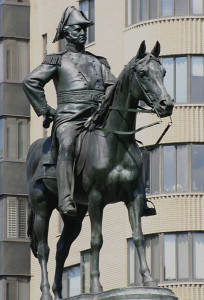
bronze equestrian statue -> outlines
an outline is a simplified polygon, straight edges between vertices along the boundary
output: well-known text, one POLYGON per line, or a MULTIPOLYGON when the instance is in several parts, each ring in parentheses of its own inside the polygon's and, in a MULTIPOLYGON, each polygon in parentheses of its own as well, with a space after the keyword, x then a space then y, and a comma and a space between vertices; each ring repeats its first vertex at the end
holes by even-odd
POLYGON ((165 71, 158 58, 160 51, 160 45, 158 41, 150 54, 146 52, 145 42, 142 42, 137 54, 124 69, 116 80, 111 73, 106 59, 94 55, 84 50, 86 38, 86 28, 92 24, 81 12, 72 7, 68 7, 64 12, 54 41, 64 37, 68 40, 67 51, 58 54, 48 55, 43 63, 30 74, 24 81, 24 89, 30 102, 38 115, 44 115, 49 120, 54 120, 51 138, 38 140, 31 145, 27 159, 27 178, 29 197, 28 233, 30 237, 32 251, 39 261, 42 273, 41 286, 42 295, 40 300, 52 300, 47 273, 47 264, 49 253, 49 249, 47 241, 49 220, 52 212, 56 207, 60 212, 64 223, 63 231, 57 245, 56 268, 53 290, 56 300, 62 299, 62 275, 64 263, 68 255, 70 247, 79 234, 84 216, 88 210, 91 222, 91 249, 92 253, 91 262, 92 266, 91 275, 91 293, 98 293, 103 290, 99 280, 99 253, 102 246, 102 235, 101 231, 103 210, 107 204, 123 201, 127 207, 133 234, 133 240, 137 248, 140 262, 140 271, 145 286, 156 286, 156 282, 152 279, 145 257, 145 243, 141 227, 141 216, 155 214, 154 209, 149 209, 146 204, 146 198, 141 176, 142 160, 139 148, 134 138, 137 108, 139 100, 143 100, 150 108, 149 112, 153 112, 162 118, 171 115, 173 108, 173 100, 167 93, 163 83, 165 71), (44 94, 43 87, 52 78, 56 88, 58 103, 56 111, 47 104, 44 94))

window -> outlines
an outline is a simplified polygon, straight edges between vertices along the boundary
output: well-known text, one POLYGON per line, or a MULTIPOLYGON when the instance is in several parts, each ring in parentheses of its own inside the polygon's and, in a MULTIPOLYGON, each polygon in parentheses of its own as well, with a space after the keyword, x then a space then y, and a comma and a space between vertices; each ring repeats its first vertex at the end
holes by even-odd
POLYGON ((148 0, 140 0, 140 20, 147 20, 148 18, 148 0))
POLYGON ((166 76, 164 78, 164 84, 166 88, 167 91, 172 98, 174 98, 174 67, 173 58, 163 58, 162 61, 162 63, 164 67, 166 70, 166 76))
POLYGON ((4 153, 5 158, 6 158, 10 160, 25 160, 27 155, 28 148, 29 142, 29 122, 27 119, 13 118, 9 118, 2 120, 5 124, 5 132, 4 132, 6 144, 5 142, 5 155, 4 153))
MULTIPOLYGON (((146 237, 146 256, 153 278, 160 283, 175 282, 190 282, 202 280, 204 279, 204 262, 203 258, 204 244, 204 232, 181 232, 179 233, 163 233, 146 237), (162 268, 163 272, 159 272, 162 268)), ((137 264, 136 249, 131 238, 128 241, 128 284, 140 285, 142 279, 139 273, 139 260, 137 264), (140 281, 136 280, 139 275, 140 281)))
POLYGON ((4 134, 3 121, 4 120, 0 119, 0 160, 3 159, 4 155, 4 134))
POLYGON ((152 0, 150 1, 149 2, 149 19, 153 19, 157 18, 158 2, 157 0, 152 0))
POLYGON ((1 81, 7 81, 22 82, 22 81, 28 73, 29 71, 29 45, 27 41, 23 41, 13 40, 6 39, 0 43, 0 56, 1 54, 0 61, 3 57, 2 64, 4 63, 4 67, 2 66, 3 73, 1 76, 1 81))
POLYGON ((137 5, 138 0, 125 0, 127 1, 126 4, 127 2, 126 9, 126 26, 129 26, 133 24, 137 23, 138 18, 137 17, 138 7, 137 9, 138 5, 138 3, 137 5))
POLYGON ((194 264, 193 272, 193 276, 196 281, 196 279, 199 280, 204 279, 204 261, 203 257, 204 245, 204 234, 202 233, 195 233, 193 237, 193 266, 194 264))
POLYGON ((173 0, 161 0, 161 15, 162 17, 167 16, 172 16, 173 14, 173 0))
POLYGON ((173 281, 178 280, 176 281, 188 280, 189 278, 189 260, 188 239, 188 235, 187 233, 183 233, 181 234, 165 234, 164 237, 164 281, 173 281))
POLYGON ((204 6, 203 0, 191 0, 190 2, 191 14, 196 15, 198 15, 203 14, 203 10, 204 6))
POLYGON ((163 147, 163 191, 166 192, 171 192, 175 191, 175 176, 174 172, 175 166, 174 168, 175 156, 175 147, 173 146, 165 146, 167 147, 163 147))
POLYGON ((192 190, 195 191, 203 191, 204 189, 204 145, 192 145, 192 190))
POLYGON ((203 103, 204 101, 204 57, 202 56, 195 56, 197 57, 192 57, 191 62, 191 98, 193 103, 203 103))
MULTIPOLYGON (((203 191, 204 189, 204 144, 190 144, 188 145, 171 145, 161 146, 152 151, 150 155, 150 189, 150 193, 155 194, 163 192, 166 193, 178 192, 195 191, 203 191)), ((148 164, 145 171, 147 173, 149 170, 148 164)))
POLYGON ((10 238, 27 238, 27 199, 25 198, 8 197, 7 200, 7 237, 10 238))
POLYGON ((187 57, 162 58, 162 63, 167 72, 164 80, 164 84, 167 90, 171 97, 175 99, 176 103, 204 103, 204 56, 185 56, 187 57), (188 72, 188 70, 191 70, 191 74, 188 72), (187 92, 191 90, 191 93, 187 92), (189 83, 189 85, 186 84, 189 83))
POLYGON ((30 279, 21 277, 22 278, 11 277, 7 277, 6 280, 6 300, 17 300, 30 299, 29 290, 29 280, 30 279))
POLYGON ((204 8, 204 0, 126 0, 126 26, 130 26, 139 22, 147 20, 156 19, 162 17, 182 16, 195 15, 202 15, 204 8))
POLYGON ((63 273, 62 282, 62 294, 63 298, 70 297, 72 297, 80 294, 81 292, 81 278, 80 269, 80 265, 76 265, 74 266, 69 267, 65 269, 64 269, 63 273))
POLYGON ((188 13, 188 1, 184 0, 177 0, 173 3, 175 3, 175 15, 178 16, 187 15, 188 13))
MULTIPOLYGON (((81 0, 79 6, 81 11, 85 14, 88 19, 94 22, 95 18, 95 7, 94 0, 81 0)), ((87 31, 87 43, 89 43, 94 42, 95 38, 95 25, 89 27, 87 31)))
POLYGON ((164 80, 164 84, 167 90, 167 91, 170 95, 172 97, 175 99, 176 103, 183 103, 187 102, 187 58, 185 57, 179 57, 174 59, 172 58, 164 58, 162 59, 162 63, 165 68, 167 72, 165 77, 164 80))

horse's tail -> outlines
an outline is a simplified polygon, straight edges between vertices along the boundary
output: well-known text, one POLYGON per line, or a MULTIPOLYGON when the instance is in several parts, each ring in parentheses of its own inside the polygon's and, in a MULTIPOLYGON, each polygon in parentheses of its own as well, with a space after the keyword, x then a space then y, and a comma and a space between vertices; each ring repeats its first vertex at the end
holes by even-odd
POLYGON ((35 216, 33 211, 30 205, 29 204, 28 211, 28 219, 27 224, 28 222, 28 227, 27 234, 30 239, 30 246, 33 253, 36 258, 37 258, 37 251, 38 243, 34 228, 34 220, 35 216))

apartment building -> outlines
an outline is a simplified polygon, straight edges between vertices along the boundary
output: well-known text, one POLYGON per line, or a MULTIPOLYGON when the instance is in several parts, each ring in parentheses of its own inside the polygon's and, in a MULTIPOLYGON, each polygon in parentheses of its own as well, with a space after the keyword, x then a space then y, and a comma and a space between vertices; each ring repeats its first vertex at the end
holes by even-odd
POLYGON ((0 300, 18 300, 29 299, 30 265, 30 256, 29 241, 27 237, 27 197, 26 178, 25 174, 26 168, 26 157, 29 145, 30 117, 30 109, 28 103, 21 86, 21 82, 29 70, 29 40, 30 36, 29 27, 29 1, 25 0, 1 0, 0 3, 0 300))
MULTIPOLYGON (((135 55, 142 40, 146 40, 147 50, 151 50, 158 39, 161 44, 161 60, 167 72, 164 82, 169 93, 175 100, 175 106, 172 118, 173 123, 170 129, 156 149, 152 151, 143 150, 144 162, 144 177, 148 198, 155 204, 158 215, 142 219, 142 224, 147 246, 147 259, 153 276, 157 279, 160 286, 171 288, 180 300, 202 300, 204 296, 204 180, 204 0, 87 0, 75 1, 31 0, 30 65, 31 70, 41 63, 46 53, 54 53, 64 49, 65 44, 63 40, 56 44, 52 43, 63 10, 69 5, 80 7, 95 24, 88 32, 87 50, 95 54, 106 57, 111 65, 113 74, 118 75, 131 58, 135 55)), ((125 206, 120 203, 105 207, 103 226, 104 245, 101 251, 100 267, 102 284, 105 290, 141 284, 141 279, 138 268, 138 258, 131 237, 131 231, 125 206)), ((83 229, 78 239, 74 242, 65 265, 63 280, 63 295, 65 299, 72 296, 89 291, 90 275, 90 224, 88 214, 83 223, 83 229)), ((48 267, 50 284, 54 276, 56 244, 61 232, 62 224, 58 212, 54 212, 50 222, 49 245, 51 249, 48 267)), ((162 124, 140 132, 137 136, 149 150, 156 141, 170 120, 166 117, 162 124)), ((33 300, 40 297, 40 268, 37 260, 31 257, 31 274, 30 299, 33 300)), ((31 109, 31 142, 50 133, 42 128, 43 119, 36 116, 31 109)), ((56 108, 56 98, 53 83, 48 83, 45 88, 47 100, 52 106, 56 108)), ((154 115, 148 117, 143 114, 137 117, 137 127, 141 127, 157 119, 154 115)))

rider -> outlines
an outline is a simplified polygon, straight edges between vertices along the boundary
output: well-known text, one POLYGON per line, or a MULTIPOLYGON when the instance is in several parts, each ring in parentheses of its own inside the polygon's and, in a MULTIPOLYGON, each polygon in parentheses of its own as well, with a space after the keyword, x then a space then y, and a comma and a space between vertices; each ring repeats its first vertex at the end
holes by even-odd
POLYGON ((87 27, 92 26, 94 23, 87 19, 83 12, 78 10, 75 7, 71 6, 64 11, 53 42, 65 38, 67 42, 66 51, 56 54, 47 55, 42 64, 29 74, 25 79, 23 83, 24 90, 30 102, 38 116, 44 115, 54 121, 52 132, 52 153, 57 152, 57 165, 58 207, 60 213, 74 216, 76 213, 76 206, 71 195, 71 187, 73 175, 73 168, 75 157, 75 147, 77 135, 79 131, 86 121, 99 107, 104 95, 107 94, 111 87, 115 83, 115 78, 110 71, 110 67, 106 59, 102 57, 96 56, 89 52, 85 51, 85 46, 87 35, 87 27), (52 79, 54 83, 57 95, 57 111, 48 105, 44 93, 44 85, 52 79))

